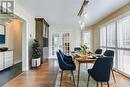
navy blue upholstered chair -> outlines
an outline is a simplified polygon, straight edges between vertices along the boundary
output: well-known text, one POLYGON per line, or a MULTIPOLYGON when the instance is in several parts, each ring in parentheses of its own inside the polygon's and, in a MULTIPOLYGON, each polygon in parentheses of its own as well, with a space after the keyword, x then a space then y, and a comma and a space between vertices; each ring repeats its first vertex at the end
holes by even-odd
POLYGON ((60 49, 59 52, 63 58, 65 62, 71 63, 72 60, 73 62, 72 56, 68 56, 64 54, 60 49))
POLYGON ((80 52, 82 49, 80 47, 76 47, 75 46, 74 51, 80 52))
POLYGON ((62 56, 59 52, 55 53, 57 54, 58 61, 60 69, 62 70, 61 73, 60 86, 61 86, 63 74, 63 71, 68 70, 70 70, 72 75, 73 75, 73 81, 75 86, 75 83, 73 71, 76 69, 76 66, 74 62, 73 63, 69 63, 65 62, 62 56))
POLYGON ((102 52, 102 49, 96 49, 95 54, 100 54, 101 56, 102 52))
POLYGON ((107 50, 102 54, 105 56, 113 56, 114 58, 114 51, 112 50, 107 50))
POLYGON ((110 73, 110 72, 112 68, 111 66, 113 62, 113 57, 104 57, 106 58, 102 57, 104 58, 99 58, 96 60, 94 65, 92 69, 88 69, 88 78, 87 87, 89 86, 89 82, 90 76, 96 81, 97 81, 97 87, 98 87, 98 82, 101 82, 101 87, 102 87, 102 82, 107 82, 108 87, 109 87, 110 73))
MULTIPOLYGON (((114 51, 112 50, 106 50, 103 55, 104 56, 110 56, 114 58, 114 51)), ((114 74, 114 70, 112 70, 112 75, 115 83, 116 83, 116 79, 114 74)), ((113 63, 112 66, 113 68, 113 63)))

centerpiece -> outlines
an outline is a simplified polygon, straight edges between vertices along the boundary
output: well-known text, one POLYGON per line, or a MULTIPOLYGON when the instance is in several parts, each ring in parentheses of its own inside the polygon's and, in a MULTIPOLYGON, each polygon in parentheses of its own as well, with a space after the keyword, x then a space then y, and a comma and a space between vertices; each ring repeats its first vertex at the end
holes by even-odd
POLYGON ((80 45, 80 46, 82 50, 82 58, 85 58, 86 60, 87 56, 87 55, 89 47, 88 48, 87 43, 86 43, 82 45, 80 45))

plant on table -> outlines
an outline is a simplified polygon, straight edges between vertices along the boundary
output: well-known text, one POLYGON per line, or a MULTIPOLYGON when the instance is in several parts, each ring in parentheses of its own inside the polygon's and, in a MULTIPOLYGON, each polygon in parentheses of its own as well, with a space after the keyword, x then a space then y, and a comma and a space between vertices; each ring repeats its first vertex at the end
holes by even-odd
POLYGON ((80 45, 80 46, 82 50, 82 53, 86 55, 88 51, 89 47, 88 48, 87 43, 86 43, 82 45, 80 45))

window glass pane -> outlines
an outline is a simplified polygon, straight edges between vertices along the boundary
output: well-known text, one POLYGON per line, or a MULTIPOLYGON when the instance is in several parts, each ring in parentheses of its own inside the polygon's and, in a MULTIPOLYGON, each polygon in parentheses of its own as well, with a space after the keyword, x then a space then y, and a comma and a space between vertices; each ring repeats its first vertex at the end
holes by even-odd
POLYGON ((86 44, 86 42, 89 48, 90 51, 91 49, 91 44, 92 46, 91 42, 92 38, 91 37, 91 31, 87 31, 89 32, 85 32, 83 35, 83 43, 86 44))
POLYGON ((100 44, 101 48, 103 45, 105 48, 106 44, 106 27, 101 27, 100 32, 100 44))
POLYGON ((70 51, 70 45, 69 47, 70 44, 69 42, 70 40, 69 41, 70 37, 69 39, 70 35, 69 33, 63 33, 62 39, 63 47, 63 52, 68 55, 70 51))
POLYGON ((118 47, 123 48, 130 48, 130 16, 126 17, 120 20, 119 21, 117 25, 118 29, 117 28, 118 34, 118 47))
POLYGON ((124 72, 125 72, 125 73, 130 75, 130 51, 122 50, 118 50, 118 69, 124 72))
POLYGON ((114 23, 108 24, 107 27, 107 47, 115 47, 116 42, 115 35, 115 21, 114 23))

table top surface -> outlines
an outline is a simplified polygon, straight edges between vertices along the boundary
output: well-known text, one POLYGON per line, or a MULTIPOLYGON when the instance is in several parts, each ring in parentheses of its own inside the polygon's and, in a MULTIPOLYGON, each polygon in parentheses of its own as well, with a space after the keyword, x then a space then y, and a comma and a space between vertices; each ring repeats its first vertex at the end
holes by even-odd
POLYGON ((83 63, 90 63, 95 62, 97 58, 93 58, 94 55, 86 54, 87 55, 80 53, 75 53, 72 55, 77 55, 79 56, 74 59, 77 61, 83 63))
POLYGON ((80 58, 75 58, 75 60, 79 62, 83 62, 87 63, 88 62, 92 62, 96 61, 96 59, 90 58, 86 58, 78 57, 80 58))

